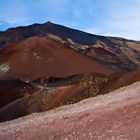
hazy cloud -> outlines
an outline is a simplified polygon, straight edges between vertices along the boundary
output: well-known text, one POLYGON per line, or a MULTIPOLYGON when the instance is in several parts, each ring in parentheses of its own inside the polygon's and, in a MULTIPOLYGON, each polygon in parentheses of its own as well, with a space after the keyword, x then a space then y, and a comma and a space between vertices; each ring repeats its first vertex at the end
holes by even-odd
POLYGON ((105 16, 107 18, 104 18, 100 23, 99 22, 100 26, 98 26, 98 30, 94 30, 95 27, 95 29, 97 28, 96 26, 90 29, 87 29, 87 31, 95 34, 100 34, 114 36, 120 36, 128 38, 136 39, 140 40, 140 5, 140 1, 138 0, 115 0, 110 0, 110 2, 103 8, 106 8, 105 13, 101 16, 105 16))

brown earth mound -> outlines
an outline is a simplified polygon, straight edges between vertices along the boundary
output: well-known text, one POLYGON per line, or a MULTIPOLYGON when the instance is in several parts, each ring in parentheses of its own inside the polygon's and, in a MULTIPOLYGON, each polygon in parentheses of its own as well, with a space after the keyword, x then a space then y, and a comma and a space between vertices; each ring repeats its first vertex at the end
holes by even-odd
POLYGON ((75 74, 88 73, 92 72, 95 73, 99 73, 110 74, 115 73, 115 71, 85 56, 69 48, 64 44, 46 37, 33 37, 31 38, 30 38, 10 46, 4 48, 0 50, 0 77, 6 78, 9 77, 13 77, 17 79, 23 79, 34 80, 38 78, 39 77, 66 77, 75 74))
MULTIPOLYGON (((95 74, 75 75, 62 79, 52 78, 50 79, 55 79, 55 81, 49 83, 44 77, 42 81, 41 78, 31 82, 29 82, 29 85, 34 86, 31 88, 37 88, 37 91, 31 90, 27 90, 29 91, 23 93, 19 91, 19 95, 22 93, 24 96, 20 98, 16 99, 15 97, 7 96, 12 94, 9 90, 9 94, 5 94, 6 96, 5 100, 2 101, 7 103, 7 99, 13 99, 14 97, 14 101, 12 101, 0 109, 0 121, 10 120, 13 119, 35 112, 40 112, 49 110, 62 105, 71 104, 78 102, 86 98, 93 97, 98 95, 107 93, 119 88, 122 87, 129 85, 135 82, 140 80, 140 72, 135 72, 131 73, 132 72, 123 75, 121 74, 110 75, 112 76, 107 76, 103 74, 95 74), (47 81, 47 88, 45 88, 46 82, 47 81), (26 94, 29 92, 31 94, 26 94)), ((11 91, 18 87, 11 86, 11 91)))
MULTIPOLYGON (((65 104, 71 104, 79 101, 86 98, 98 95, 100 91, 104 86, 107 81, 106 75, 102 74, 87 74, 83 75, 78 75, 69 77, 65 79, 60 79, 54 78, 58 80, 48 83, 48 88, 44 88, 47 80, 44 82, 40 82, 40 78, 38 82, 38 80, 30 81, 28 84, 38 89, 37 91, 29 90, 30 94, 28 94, 25 92, 23 97, 17 99, 14 97, 15 100, 8 103, 3 107, 0 110, 0 121, 4 121, 13 119, 35 112, 39 112, 46 111, 65 104)), ((6 98, 5 97, 5 102, 7 102, 7 98, 11 97, 7 95, 9 94, 5 94, 6 98)), ((11 88, 13 90, 18 87, 13 85, 11 88)), ((10 94, 8 95, 12 94, 9 90, 10 94)), ((20 95, 20 90, 19 93, 20 95)))

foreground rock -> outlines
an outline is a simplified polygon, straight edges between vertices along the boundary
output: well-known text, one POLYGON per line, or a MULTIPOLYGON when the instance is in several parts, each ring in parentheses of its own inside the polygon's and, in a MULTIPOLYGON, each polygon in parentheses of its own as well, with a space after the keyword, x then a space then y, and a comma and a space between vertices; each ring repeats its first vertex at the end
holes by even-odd
POLYGON ((95 139, 102 140, 113 139, 118 140, 122 139, 133 140, 140 139, 140 132, 139 134, 140 126, 140 85, 140 81, 128 87, 124 87, 120 89, 105 95, 102 95, 84 100, 76 104, 64 106, 45 113, 38 113, 34 114, 21 118, 12 121, 6 122, 0 124, 0 136, 1 140, 14 140, 19 139, 25 140, 35 139, 33 140, 39 139, 56 140, 54 139, 61 140, 63 139, 68 140, 77 140, 75 139, 86 140, 95 139))

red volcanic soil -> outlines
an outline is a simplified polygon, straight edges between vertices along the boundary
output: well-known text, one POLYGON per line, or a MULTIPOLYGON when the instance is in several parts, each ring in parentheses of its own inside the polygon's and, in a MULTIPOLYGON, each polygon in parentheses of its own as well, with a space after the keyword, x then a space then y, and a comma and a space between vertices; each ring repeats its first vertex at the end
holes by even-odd
POLYGON ((87 73, 93 72, 95 73, 99 73, 110 74, 115 73, 115 71, 85 56, 69 48, 64 44, 46 37, 32 37, 20 42, 4 48, 0 50, 0 63, 9 66, 9 70, 6 72, 1 74, 1 77, 13 77, 23 79, 31 79, 33 80, 37 78, 45 76, 46 77, 64 77, 69 76, 74 74, 87 73))
POLYGON ((0 132, 1 140, 12 140, 23 139, 21 140, 28 139, 28 140, 35 139, 60 140, 64 139, 67 140, 74 140, 78 139, 83 140, 102 140, 113 139, 118 140, 123 139, 132 140, 136 140, 140 139, 140 132, 139 134, 140 126, 140 93, 139 95, 140 87, 140 82, 132 85, 128 87, 120 89, 105 95, 102 95, 82 101, 76 104, 64 106, 45 113, 39 113, 34 114, 15 120, 3 123, 0 124, 0 132))

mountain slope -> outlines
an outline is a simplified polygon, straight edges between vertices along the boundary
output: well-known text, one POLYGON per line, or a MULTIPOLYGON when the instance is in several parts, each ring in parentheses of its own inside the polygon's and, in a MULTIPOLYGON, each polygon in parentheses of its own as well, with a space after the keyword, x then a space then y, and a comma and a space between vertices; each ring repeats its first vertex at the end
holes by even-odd
POLYGON ((29 26, 13 28, 9 29, 4 32, 3 31, 0 35, 0 46, 2 47, 26 39, 30 37, 43 35, 44 36, 48 36, 51 38, 67 43, 68 47, 69 47, 87 56, 88 56, 97 61, 115 69, 118 71, 126 71, 139 70, 140 68, 140 42, 138 41, 129 40, 121 38, 110 37, 106 37, 102 36, 89 34, 81 31, 72 29, 59 25, 49 22, 46 23, 42 24, 34 24, 29 26))
POLYGON ((115 71, 109 68, 104 65, 99 64, 98 62, 91 59, 77 52, 72 49, 67 47, 67 44, 51 39, 47 37, 40 37, 36 36, 38 37, 32 37, 17 43, 8 46, 0 49, 0 77, 2 78, 15 77, 13 78, 24 79, 33 80, 38 78, 41 77, 66 77, 74 74, 87 73, 93 72, 95 73, 99 73, 110 74, 115 73, 115 71))

